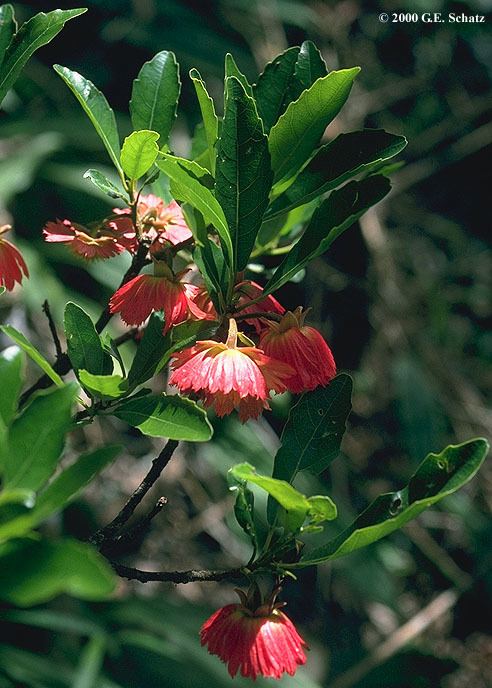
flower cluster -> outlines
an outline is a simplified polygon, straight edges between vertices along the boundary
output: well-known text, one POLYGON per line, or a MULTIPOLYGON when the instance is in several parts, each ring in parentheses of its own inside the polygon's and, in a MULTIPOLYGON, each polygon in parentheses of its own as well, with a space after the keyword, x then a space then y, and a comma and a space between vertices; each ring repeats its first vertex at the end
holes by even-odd
POLYGON ((45 241, 66 243, 78 255, 88 260, 109 258, 126 250, 135 255, 143 246, 147 265, 152 265, 152 271, 136 275, 122 284, 109 301, 110 314, 119 313, 126 325, 141 326, 154 311, 163 311, 165 320, 164 335, 174 326, 189 320, 212 321, 216 324, 214 339, 199 340, 192 346, 176 352, 171 361, 170 384, 214 409, 218 416, 228 415, 235 409, 243 422, 250 418, 257 418, 269 405, 270 393, 301 393, 329 383, 336 373, 336 366, 330 349, 320 333, 304 323, 306 313, 301 307, 289 312, 270 294, 263 296, 263 289, 258 283, 240 277, 234 286, 227 312, 219 315, 204 284, 196 283, 196 272, 185 249, 193 245, 193 237, 179 205, 174 201, 167 205, 155 195, 141 196, 132 214, 130 209, 114 209, 112 216, 96 224, 90 229, 67 220, 47 223, 44 229, 45 241), (183 268, 183 258, 189 266, 176 272, 173 264, 178 253, 183 268), (238 331, 239 321, 250 333, 238 331))

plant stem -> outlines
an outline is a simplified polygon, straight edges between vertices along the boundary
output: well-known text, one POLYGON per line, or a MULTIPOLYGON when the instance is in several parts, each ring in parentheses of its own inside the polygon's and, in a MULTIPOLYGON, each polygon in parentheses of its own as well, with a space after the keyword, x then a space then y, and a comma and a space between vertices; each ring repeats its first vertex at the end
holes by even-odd
POLYGON ((150 470, 114 519, 108 524, 99 530, 91 536, 90 541, 101 548, 107 542, 113 540, 118 532, 132 516, 136 508, 150 489, 161 475, 161 473, 167 465, 179 443, 175 440, 169 440, 160 453, 153 461, 150 470))

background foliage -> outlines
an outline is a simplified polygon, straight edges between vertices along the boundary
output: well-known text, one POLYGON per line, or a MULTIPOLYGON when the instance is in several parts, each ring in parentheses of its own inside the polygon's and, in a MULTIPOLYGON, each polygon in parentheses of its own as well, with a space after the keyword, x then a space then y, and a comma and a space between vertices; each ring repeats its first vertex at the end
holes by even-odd
MULTIPOLYGON (((288 307, 312 303, 311 320, 329 340, 339 367, 355 378, 354 407, 340 457, 322 476, 347 521, 328 526, 333 535, 378 494, 403 486, 427 452, 487 432, 492 340, 484 325, 491 314, 490 259, 485 240, 489 222, 486 165, 492 140, 490 86, 490 36, 485 25, 381 24, 377 14, 402 9, 387 3, 216 0, 207 2, 92 0, 87 13, 69 22, 62 33, 29 63, 0 120, 0 195, 2 223, 15 219, 16 237, 33 273, 23 290, 2 299, 2 318, 28 334, 42 352, 52 354, 48 326, 41 316, 41 302, 47 297, 59 324, 66 301, 74 299, 95 316, 122 272, 118 260, 88 268, 40 239, 45 220, 65 216, 85 222, 111 206, 82 175, 89 168, 105 169, 106 159, 94 131, 50 65, 59 62, 86 75, 103 90, 116 110, 126 111, 132 81, 143 62, 162 49, 174 50, 181 65, 182 93, 172 146, 177 154, 186 154, 199 116, 193 84, 185 74, 196 66, 220 103, 224 53, 233 52, 241 69, 251 77, 279 52, 308 38, 318 43, 330 69, 362 65, 352 97, 326 135, 370 126, 405 135, 410 140, 388 201, 367 215, 308 271, 303 282, 284 286, 281 300, 288 307)), ((300 571, 301 585, 285 590, 291 616, 298 622, 312 647, 309 666, 281 685, 397 688, 431 686, 480 688, 489 685, 492 645, 487 629, 491 611, 490 508, 492 501, 490 466, 485 465, 475 482, 384 541, 331 565, 300 571), (414 638, 405 624, 422 610, 425 631, 414 638)), ((223 666, 199 647, 196 630, 212 608, 233 599, 226 585, 134 586, 122 582, 114 603, 84 603, 65 598, 28 611, 6 606, 1 612, 0 686, 128 686, 232 684, 223 666)), ((268 419, 241 427, 231 417, 215 425, 215 442, 181 449, 153 495, 169 499, 140 551, 142 568, 223 567, 249 556, 247 542, 231 517, 233 498, 227 489, 226 472, 233 464, 246 460, 268 475, 288 406, 281 399, 268 419)), ((109 520, 136 485, 158 446, 114 418, 82 429, 70 440, 74 456, 100 444, 124 443, 124 455, 60 517, 48 521, 46 532, 85 539, 98 525, 109 520)), ((422 10, 484 12, 485 4, 436 2, 422 10)), ((19 18, 54 8, 53 2, 16 3, 19 18)), ((120 132, 129 134, 131 123, 118 113, 120 132)), ((128 542, 127 555, 139 549, 140 542, 128 542)))

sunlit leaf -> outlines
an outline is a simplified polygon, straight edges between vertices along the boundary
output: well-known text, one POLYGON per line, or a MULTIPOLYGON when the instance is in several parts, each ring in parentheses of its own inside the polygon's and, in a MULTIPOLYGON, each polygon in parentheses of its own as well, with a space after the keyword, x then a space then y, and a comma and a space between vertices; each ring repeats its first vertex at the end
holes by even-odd
POLYGON ((26 353, 44 372, 53 382, 56 386, 63 387, 64 383, 62 379, 55 371, 49 362, 45 358, 27 339, 23 334, 10 325, 2 325, 0 329, 22 349, 26 352, 26 353))
POLYGON ((272 164, 276 180, 281 180, 289 177, 299 169, 307 160, 318 143, 327 126, 331 122, 341 109, 348 97, 354 80, 360 70, 359 66, 354 68, 331 72, 329 75, 319 79, 308 89, 302 92, 298 100, 292 102, 270 131, 269 142, 272 164))
POLYGON ((93 83, 78 73, 60 65, 54 65, 54 69, 68 86, 86 113, 104 144, 111 159, 117 170, 122 174, 122 170, 120 162, 120 141, 114 113, 102 92, 97 89, 93 83))
POLYGON ((179 70, 174 53, 167 51, 161 51, 143 65, 137 77, 133 83, 132 96, 130 102, 130 110, 133 127, 137 130, 146 129, 158 132, 159 136, 159 145, 161 149, 168 143, 170 131, 175 120, 181 85, 179 77, 179 70))
POLYGON ((459 445, 450 445, 439 454, 430 453, 424 460, 405 488, 399 491, 381 495, 375 499, 365 511, 345 530, 338 536, 329 542, 305 554, 297 566, 307 566, 340 557, 376 541, 397 529, 429 507, 459 489, 473 477, 480 467, 486 456, 489 448, 488 442, 484 439, 478 438, 459 445))
MULTIPOLYGON (((51 41, 61 30, 67 21, 80 15, 87 11, 85 7, 80 9, 62 10, 57 9, 47 13, 40 12, 23 24, 12 39, 5 53, 0 70, 0 103, 2 102, 7 92, 14 84, 23 68, 34 52, 51 41)), ((8 10, 4 10, 3 17, 7 12, 8 21, 8 10)), ((7 4, 4 8, 9 8, 7 4)))
POLYGON ((117 406, 113 412, 115 416, 137 428, 144 434, 156 437, 163 437, 171 439, 193 441, 208 441, 212 435, 212 428, 203 409, 199 408, 193 401, 178 396, 154 395, 149 395, 142 397, 128 399, 117 406))
POLYGON ((130 179, 135 180, 140 178, 147 173, 154 163, 157 157, 159 150, 157 143, 159 136, 157 132, 149 130, 140 130, 134 132, 125 138, 121 153, 121 162, 124 172, 130 179))

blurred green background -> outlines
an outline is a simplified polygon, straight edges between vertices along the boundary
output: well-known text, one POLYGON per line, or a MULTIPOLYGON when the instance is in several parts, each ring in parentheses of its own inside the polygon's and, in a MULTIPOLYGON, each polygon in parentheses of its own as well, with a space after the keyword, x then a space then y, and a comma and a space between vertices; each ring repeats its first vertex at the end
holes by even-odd
MULTIPOLYGON (((47 297, 60 324, 64 302, 73 298, 95 315, 118 281, 125 258, 86 267, 61 248, 41 242, 44 221, 58 217, 84 222, 106 214, 111 205, 81 176, 87 168, 108 164, 95 132, 51 66, 55 61, 83 73, 102 89, 117 112, 122 133, 129 131, 127 108, 132 82, 143 62, 162 49, 174 50, 181 65, 182 95, 172 143, 175 151, 186 155, 199 114, 188 70, 197 66, 218 104, 221 100, 224 53, 230 51, 251 81, 277 53, 310 37, 319 46, 330 69, 361 65, 362 71, 348 103, 325 136, 366 126, 403 134, 410 140, 390 198, 339 239, 325 257, 317 260, 300 283, 287 285, 278 296, 285 306, 312 305, 311 324, 318 326, 331 344, 339 369, 349 371, 355 379, 354 407, 340 457, 321 478, 342 513, 332 531, 345 525, 377 494, 403 485, 427 452, 488 432, 492 421, 486 404, 492 381, 491 287, 492 261, 487 246, 490 218, 491 95, 492 45, 490 23, 468 24, 381 23, 379 13, 432 11, 488 14, 491 1, 454 3, 414 1, 409 8, 397 2, 297 0, 92 0, 84 3, 64 2, 63 8, 87 5, 89 12, 73 21, 30 62, 0 115, 0 222, 12 221, 32 274, 24 289, 2 298, 0 317, 27 333, 46 355, 53 355, 48 327, 41 314, 41 302, 47 297)), ((492 471, 489 463, 469 486, 391 537, 334 564, 301 572, 299 585, 287 584, 288 611, 312 647, 307 666, 280 685, 313 688, 485 688, 492 685, 492 524, 492 471)), ((157 585, 122 582, 116 600, 105 604, 85 604, 66 598, 33 610, 3 609, 0 630, 0 687, 148 688, 247 685, 241 678, 233 683, 222 664, 199 647, 198 627, 213 609, 236 599, 231 586, 223 584, 157 585)), ((212 444, 181 448, 152 494, 170 500, 143 543, 131 541, 118 557, 148 570, 227 566, 248 559, 248 545, 234 522, 225 474, 232 464, 246 459, 268 473, 289 402, 281 398, 267 418, 241 427, 231 418, 217 424, 212 444)), ((79 430, 70 440, 73 451, 120 440, 126 451, 64 516, 49 523, 47 531, 85 537, 112 517, 141 478, 158 446, 113 418, 79 430)), ((39 0, 13 4, 20 19, 60 5, 39 0)))

